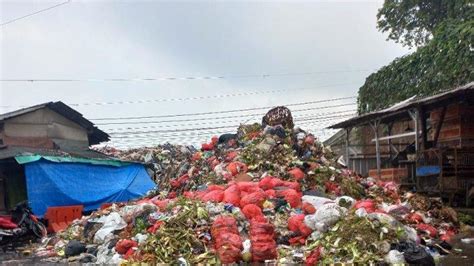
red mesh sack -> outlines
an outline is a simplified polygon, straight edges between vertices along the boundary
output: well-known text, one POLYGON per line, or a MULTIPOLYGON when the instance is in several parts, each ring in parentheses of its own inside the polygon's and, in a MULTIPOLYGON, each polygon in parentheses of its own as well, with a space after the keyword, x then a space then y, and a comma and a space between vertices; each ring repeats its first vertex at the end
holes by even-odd
POLYGON ((228 172, 229 171, 232 175, 233 176, 237 175, 239 173, 243 173, 247 172, 248 169, 246 164, 239 162, 230 162, 226 168, 228 172))
POLYGON ((208 185, 207 190, 210 191, 218 190, 222 190, 222 191, 226 189, 222 186, 218 185, 208 185))
POLYGON ((293 189, 289 189, 282 191, 281 194, 284 198, 290 205, 292 208, 296 208, 300 206, 301 206, 302 202, 300 193, 293 189))
POLYGON ((228 245, 241 249, 243 248, 242 241, 240 235, 232 233, 226 233, 224 232, 217 236, 217 237, 215 241, 215 245, 216 249, 218 249, 223 246, 228 245))
POLYGON ((306 241, 306 237, 302 236, 298 236, 296 237, 290 238, 289 241, 290 245, 293 246, 304 245, 306 241))
POLYGON ((306 225, 303 221, 299 226, 298 229, 299 232, 302 236, 307 237, 312 234, 313 230, 307 226, 306 225))
POLYGON ((242 210, 242 212, 247 219, 251 220, 254 218, 258 217, 263 216, 263 215, 262 211, 260 207, 254 204, 249 204, 245 206, 244 206, 242 210))
POLYGON ((213 238, 215 238, 222 233, 233 233, 238 234, 236 219, 230 216, 219 216, 213 223, 211 227, 211 234, 213 238))
POLYGON ((262 216, 253 217, 251 221, 253 222, 257 222, 268 223, 267 217, 266 219, 265 216, 262 215, 262 216))
POLYGON ((266 198, 266 194, 262 191, 258 191, 258 192, 251 193, 243 197, 242 198, 240 202, 240 206, 243 207, 249 204, 254 204, 260 207, 263 207, 263 202, 264 202, 266 198))
POLYGON ((271 182, 272 184, 272 188, 279 186, 282 186, 283 185, 283 181, 281 179, 277 178, 272 178, 271 182))
POLYGON ((137 247, 138 245, 138 243, 136 241, 127 239, 122 239, 117 242, 115 246, 115 250, 120 254, 125 254, 127 251, 133 247, 137 247))
POLYGON ((291 189, 293 189, 297 191, 301 191, 300 184, 297 182, 295 182, 283 181, 282 186, 287 187, 291 189))
POLYGON ((241 192, 248 192, 253 189, 258 188, 258 183, 254 182, 238 182, 237 185, 239 188, 241 192))
POLYGON ((306 215, 307 214, 314 214, 316 212, 316 208, 311 204, 307 202, 305 202, 302 204, 302 208, 306 215))
POLYGON ((214 149, 214 144, 210 143, 209 144, 205 143, 201 145, 201 149, 204 151, 209 151, 214 149))
POLYGON ((276 244, 273 240, 273 242, 258 242, 252 243, 251 250, 252 256, 252 260, 255 262, 262 262, 266 260, 272 260, 277 258, 278 254, 277 253, 276 244))
POLYGON ((240 261, 241 259, 241 250, 238 248, 231 245, 225 245, 217 249, 217 253, 221 262, 225 264, 229 264, 240 261))
POLYGON ((162 211, 166 210, 167 207, 170 201, 169 199, 160 200, 158 199, 151 199, 152 203, 158 207, 160 211, 162 211))
POLYGON ((288 172, 292 178, 298 181, 303 179, 305 176, 304 172, 300 169, 298 168, 294 168, 288 171, 288 172))
POLYGON ((318 247, 312 251, 308 256, 305 261, 305 266, 312 266, 317 265, 320 259, 321 255, 321 247, 318 247))
POLYGON ((214 190, 205 194, 202 198, 203 201, 208 202, 222 202, 224 195, 224 191, 220 190, 214 190))
POLYGON ((298 215, 294 215, 289 218, 287 223, 288 225, 288 229, 293 232, 298 232, 300 224, 304 222, 305 215, 303 214, 296 214, 298 215))
POLYGON ((239 206, 241 194, 239 189, 237 185, 231 185, 224 191, 223 202, 225 203, 229 203, 235 206, 239 206))
POLYGON ((251 242, 269 242, 274 241, 274 237, 272 235, 266 234, 259 234, 257 235, 251 235, 250 238, 251 242))
POLYGON ((258 184, 261 189, 265 190, 272 189, 273 187, 272 179, 274 179, 270 176, 267 176, 260 180, 258 184))
POLYGON ((268 189, 270 190, 265 190, 264 192, 267 196, 267 198, 275 198, 276 196, 276 191, 272 189, 268 189))
POLYGON ((264 222, 258 222, 254 220, 255 221, 251 221, 250 228, 250 232, 249 230, 250 236, 255 235, 265 234, 270 235, 273 237, 274 233, 274 226, 271 224, 264 222))
POLYGON ((231 151, 227 153, 225 157, 225 160, 229 162, 233 160, 237 157, 238 153, 235 151, 231 151))

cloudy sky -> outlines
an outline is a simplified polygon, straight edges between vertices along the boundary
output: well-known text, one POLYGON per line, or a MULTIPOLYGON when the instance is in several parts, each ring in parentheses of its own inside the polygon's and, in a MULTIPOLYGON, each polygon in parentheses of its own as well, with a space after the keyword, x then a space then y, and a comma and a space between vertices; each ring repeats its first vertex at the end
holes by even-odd
MULTIPOLYGON (((386 39, 376 28, 376 13, 383 1, 307 1, 303 2, 253 1, 85 1, 73 0, 55 8, 0 26, 0 112, 10 111, 22 106, 60 100, 72 105, 88 119, 115 118, 119 120, 92 120, 115 137, 113 144, 123 147, 150 144, 163 141, 194 143, 207 139, 212 133, 231 132, 233 126, 243 122, 260 120, 263 109, 233 112, 220 112, 289 104, 295 118, 303 128, 309 128, 325 139, 331 132, 322 128, 352 113, 355 99, 331 100, 307 104, 302 103, 354 96, 367 75, 410 51, 386 39), (166 117, 170 115, 203 113, 216 113, 196 116, 189 115, 166 117), (119 118, 151 116, 146 119, 121 119, 119 118), (5 81, 14 79, 39 81, 5 81), (58 81, 43 81, 51 78, 58 81), (110 79, 125 79, 119 82, 110 79)), ((64 2, 60 1, 0 1, 0 24, 64 2)))

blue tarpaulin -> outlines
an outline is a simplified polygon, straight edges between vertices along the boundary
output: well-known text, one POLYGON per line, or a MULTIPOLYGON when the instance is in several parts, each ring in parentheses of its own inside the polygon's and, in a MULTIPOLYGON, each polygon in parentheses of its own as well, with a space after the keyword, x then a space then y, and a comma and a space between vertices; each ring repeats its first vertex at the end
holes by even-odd
POLYGON ((25 170, 28 200, 32 209, 35 214, 41 217, 44 215, 48 207, 57 206, 83 205, 85 211, 96 210, 102 203, 117 202, 122 202, 140 197, 153 188, 155 184, 148 175, 143 165, 137 164, 132 164, 119 167, 104 165, 96 165, 84 163, 61 163, 53 162, 42 159, 41 160, 25 164, 25 170))
POLYGON ((416 171, 416 175, 419 176, 424 176, 437 175, 441 173, 441 169, 439 166, 435 165, 430 165, 432 166, 421 166, 417 167, 416 171))

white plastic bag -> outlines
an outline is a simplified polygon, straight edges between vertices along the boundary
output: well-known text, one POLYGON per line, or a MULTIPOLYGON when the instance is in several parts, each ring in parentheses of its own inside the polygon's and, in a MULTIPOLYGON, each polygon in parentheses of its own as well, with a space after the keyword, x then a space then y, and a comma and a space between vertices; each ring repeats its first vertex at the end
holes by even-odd
POLYGON ((390 250, 386 256, 385 257, 385 262, 389 263, 391 265, 397 264, 400 265, 405 264, 405 260, 403 255, 404 254, 396 250, 390 250))
POLYGON ((304 195, 302 198, 302 202, 305 203, 309 203, 313 205, 316 209, 318 209, 322 206, 327 203, 334 203, 334 201, 328 198, 320 197, 316 196, 304 195))
POLYGON ((127 225, 125 221, 121 218, 120 214, 116 212, 112 212, 107 216, 102 216, 97 222, 103 223, 103 225, 96 233, 94 237, 94 242, 97 243, 103 243, 107 236, 111 234, 113 231, 122 229, 126 227, 127 225))
POLYGON ((347 196, 343 196, 336 198, 336 200, 335 200, 338 205, 342 207, 351 208, 355 205, 356 201, 356 200, 351 197, 347 196))

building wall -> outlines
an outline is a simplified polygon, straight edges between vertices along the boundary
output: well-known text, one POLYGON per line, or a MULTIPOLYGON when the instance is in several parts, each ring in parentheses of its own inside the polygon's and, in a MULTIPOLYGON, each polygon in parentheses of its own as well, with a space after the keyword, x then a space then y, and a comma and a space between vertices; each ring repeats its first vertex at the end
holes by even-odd
POLYGON ((54 141, 69 140, 80 146, 88 147, 88 135, 86 130, 77 124, 55 112, 47 108, 44 108, 30 113, 9 119, 5 121, 1 132, 1 136, 5 145, 20 146, 24 146, 38 148, 54 148, 54 141))

